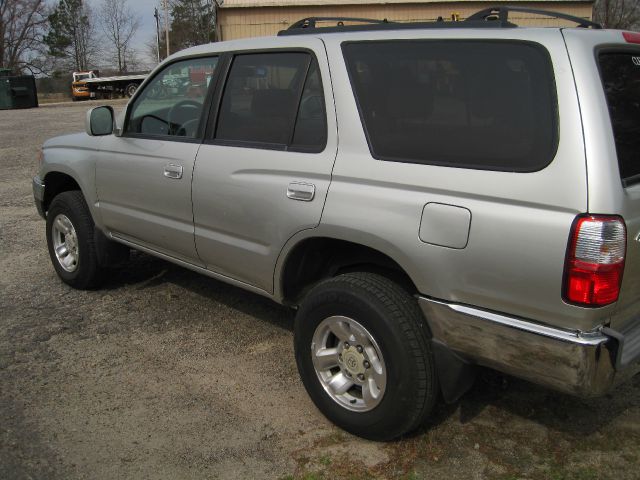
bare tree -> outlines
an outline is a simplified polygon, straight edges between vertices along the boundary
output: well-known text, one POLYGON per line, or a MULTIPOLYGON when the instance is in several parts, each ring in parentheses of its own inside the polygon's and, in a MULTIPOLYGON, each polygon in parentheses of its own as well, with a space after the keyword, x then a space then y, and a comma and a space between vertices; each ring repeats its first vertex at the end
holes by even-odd
POLYGON ((18 73, 29 71, 33 73, 41 73, 46 69, 43 57, 42 37, 47 24, 46 5, 45 0, 0 0, 0 67, 8 68, 18 73))
POLYGON ((606 28, 619 29, 630 29, 640 27, 640 0, 597 0, 594 6, 594 18, 606 28))
POLYGON ((131 10, 127 5, 127 0, 102 0, 100 7, 99 19, 104 32, 113 49, 114 60, 117 64, 118 70, 121 73, 128 71, 128 64, 133 60, 135 52, 130 46, 131 41, 139 27, 140 23, 140 17, 133 14, 131 10))

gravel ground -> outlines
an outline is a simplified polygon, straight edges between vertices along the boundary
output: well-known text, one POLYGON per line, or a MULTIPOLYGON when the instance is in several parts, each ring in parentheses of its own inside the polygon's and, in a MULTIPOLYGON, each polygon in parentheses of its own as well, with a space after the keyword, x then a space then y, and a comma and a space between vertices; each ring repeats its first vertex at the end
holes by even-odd
MULTIPOLYGON (((89 103, 48 105, 34 110, 0 111, 0 331, 0 479, 82 479, 295 478, 564 479, 640 479, 640 375, 605 398, 585 402, 490 372, 484 372, 475 386, 458 404, 438 406, 429 424, 408 438, 387 444, 360 440, 334 427, 315 409, 298 379, 292 348, 292 312, 267 300, 143 254, 133 253, 130 263, 112 274, 104 289, 89 292, 73 291, 57 279, 47 254, 43 223, 32 204, 31 184, 39 145, 50 136, 81 130, 89 103)), ((125 103, 113 101, 117 110, 125 103)))

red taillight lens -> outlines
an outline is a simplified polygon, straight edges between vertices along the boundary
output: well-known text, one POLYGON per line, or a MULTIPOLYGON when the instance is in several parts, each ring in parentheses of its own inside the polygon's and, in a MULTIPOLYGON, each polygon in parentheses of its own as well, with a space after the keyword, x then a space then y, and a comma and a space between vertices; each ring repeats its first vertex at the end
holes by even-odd
POLYGON ((603 306, 617 301, 623 276, 626 247, 626 227, 622 218, 615 216, 588 215, 577 217, 573 224, 565 266, 563 298, 569 303, 592 307, 603 306))
POLYGON ((622 34, 624 38, 627 43, 631 43, 640 44, 640 33, 636 32, 623 32, 622 34))

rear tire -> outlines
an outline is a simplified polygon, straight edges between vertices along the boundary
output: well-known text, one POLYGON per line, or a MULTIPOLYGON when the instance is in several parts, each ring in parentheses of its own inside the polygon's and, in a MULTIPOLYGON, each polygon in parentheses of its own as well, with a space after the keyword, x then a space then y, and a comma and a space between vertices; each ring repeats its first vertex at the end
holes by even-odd
POLYGON ((134 83, 130 83, 132 84, 128 84, 125 88, 125 93, 127 97, 131 98, 134 94, 138 87, 138 85, 134 83))
POLYGON ((312 289, 303 301, 295 319, 295 342, 296 360, 303 383, 311 398, 322 413, 335 424, 356 435, 373 440, 391 440, 420 426, 433 407, 438 394, 438 384, 433 357, 424 318, 414 298, 397 284, 382 276, 370 273, 349 273, 322 282, 312 289))
POLYGON ((48 249, 52 263, 59 277, 67 284, 78 289, 89 289, 97 287, 102 282, 102 270, 99 264, 96 251, 94 230, 95 226, 89 210, 81 191, 68 191, 59 194, 53 199, 47 213, 46 232, 48 249))

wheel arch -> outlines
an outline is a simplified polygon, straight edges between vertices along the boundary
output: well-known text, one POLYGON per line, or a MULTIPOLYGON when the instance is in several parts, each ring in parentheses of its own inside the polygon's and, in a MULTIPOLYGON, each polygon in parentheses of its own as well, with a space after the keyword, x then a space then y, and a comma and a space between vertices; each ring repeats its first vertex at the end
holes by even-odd
POLYGON ((407 272, 398 261, 387 254, 372 246, 329 236, 314 236, 301 239, 288 249, 276 271, 275 285, 276 289, 275 295, 283 304, 296 305, 308 290, 320 281, 340 274, 359 271, 364 272, 376 273, 396 282, 412 294, 419 292, 416 285, 407 272))
POLYGON ((80 185, 72 175, 58 171, 52 171, 47 173, 43 179, 45 185, 45 189, 43 202, 44 210, 48 210, 52 200, 58 195, 66 191, 79 190, 84 194, 80 185))

